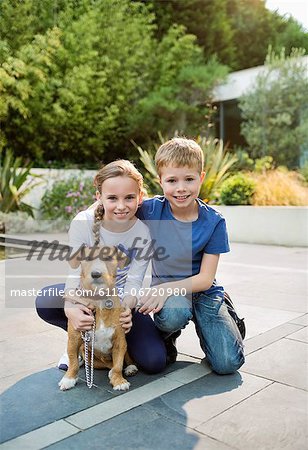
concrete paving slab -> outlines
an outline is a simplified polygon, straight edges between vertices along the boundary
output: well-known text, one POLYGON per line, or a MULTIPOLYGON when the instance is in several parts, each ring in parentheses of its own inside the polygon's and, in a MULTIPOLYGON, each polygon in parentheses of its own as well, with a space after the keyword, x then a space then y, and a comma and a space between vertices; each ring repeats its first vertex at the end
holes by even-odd
POLYGON ((157 413, 177 423, 193 428, 219 414, 254 394, 273 382, 243 373, 237 373, 221 377, 213 373, 181 388, 159 397, 144 405, 148 409, 157 413))
POLYGON ((39 428, 76 412, 87 408, 112 397, 112 393, 102 390, 90 391, 82 380, 78 385, 78 388, 65 392, 60 391, 57 384, 63 374, 58 369, 51 369, 32 375, 20 381, 1 395, 1 441, 6 441, 39 428))
MULTIPOLYGON (((91 390, 86 387, 84 369, 80 369, 78 382, 75 388, 65 392, 59 390, 58 383, 65 372, 54 368, 33 375, 22 380, 6 391, 1 397, 1 424, 2 430, 0 439, 4 441, 44 426, 53 421, 67 417, 110 399, 115 399, 123 408, 123 399, 116 400, 118 396, 128 395, 112 389, 108 379, 107 370, 96 370, 94 374, 95 385, 91 390), (44 399, 42 404, 42 394, 44 399)), ((158 380, 165 375, 163 383, 178 387, 185 382, 185 375, 187 371, 186 378, 190 381, 204 375, 208 369, 202 364, 197 364, 202 370, 192 370, 191 366, 197 365, 182 361, 169 366, 163 374, 149 375, 139 372, 135 377, 128 377, 131 384, 130 392, 143 386, 151 386, 153 381, 158 380), (182 372, 184 381, 178 382, 171 377, 173 372, 182 372)), ((108 403, 107 408, 110 414, 113 403, 108 403)))
MULTIPOLYGON (((219 411, 215 417, 209 419, 207 423, 223 417, 222 425, 235 429, 238 420, 236 414, 225 421, 225 414, 257 397, 269 388, 265 386, 262 390, 243 399, 239 396, 245 387, 249 388, 251 377, 263 383, 271 383, 274 378, 283 383, 301 387, 305 384, 299 372, 304 376, 306 372, 303 346, 307 346, 300 331, 307 323, 308 314, 304 315, 307 310, 307 287, 305 273, 307 266, 306 250, 266 246, 259 246, 243 244, 232 244, 232 253, 222 257, 218 277, 233 299, 240 314, 245 316, 250 339, 246 340, 247 362, 240 372, 243 384, 230 391, 214 393, 206 396, 203 410, 207 411, 208 401, 214 402, 211 410, 215 412, 216 403, 219 411), (233 396, 239 395, 238 403, 234 398, 233 403, 220 412, 220 408, 233 396)), ((10 367, 16 367, 23 360, 19 373, 12 374, 8 372, 0 379, 0 383, 15 383, 19 377, 23 378, 29 368, 29 372, 43 369, 57 362, 66 342, 66 335, 62 331, 42 322, 33 309, 34 299, 30 299, 30 308, 7 308, 0 311, 1 320, 7 322, 3 328, 2 342, 9 333, 12 343, 10 348, 11 358, 10 367), (24 345, 23 336, 30 338, 28 342, 32 350, 32 358, 24 358, 24 345), (36 367, 31 364, 37 352, 42 356, 36 367), (41 339, 41 335, 49 333, 50 343, 45 339, 41 339), (30 344, 31 336, 35 344, 30 344), (12 328, 17 333, 10 333, 12 328)), ((183 422, 176 421, 176 433, 181 437, 187 448, 223 450, 236 447, 230 431, 230 441, 223 440, 224 444, 214 436, 205 436, 201 430, 192 431, 189 427, 191 413, 193 424, 195 410, 203 412, 196 402, 202 401, 197 392, 194 398, 188 398, 185 407, 187 411, 187 420, 183 422)), ((183 332, 178 342, 179 358, 185 358, 185 352, 193 362, 204 357, 192 323, 183 332)), ((141 446, 142 450, 151 449, 152 441, 156 450, 159 448, 154 439, 159 432, 162 437, 166 434, 169 450, 175 430, 173 417, 167 419, 156 412, 154 418, 150 423, 157 424, 148 430, 150 447, 141 446), (169 424, 163 428, 161 420, 170 422, 174 425, 169 430, 169 424)), ((130 431, 123 434, 121 441, 122 448, 125 441, 125 448, 136 448, 144 442, 144 427, 136 425, 131 434, 131 440, 126 440, 126 435, 130 435, 130 431)), ((138 389, 143 383, 132 377, 132 387, 130 394, 136 394, 141 406, 128 399, 129 406, 134 408, 127 412, 128 417, 141 407, 152 392, 141 395, 138 389)), ((278 398, 274 408, 266 407, 261 411, 262 402, 259 410, 269 423, 280 407, 283 414, 287 415, 289 411, 283 394, 280 403, 278 398)), ((115 400, 119 403, 127 394, 112 394, 104 373, 102 376, 102 384, 97 380, 99 386, 96 390, 100 395, 104 390, 112 396, 106 403, 115 400)), ((116 431, 123 426, 122 417, 127 413, 121 413, 117 416, 97 426, 106 431, 102 437, 109 439, 108 424, 114 421, 116 431)), ((17 273, 30 275, 23 284, 31 285, 31 271, 26 271, 22 260, 17 260, 13 270, 17 273)), ((274 425, 272 434, 268 433, 265 448, 261 445, 254 447, 262 450, 268 448, 275 449, 275 433, 278 426, 274 425)), ((301 422, 304 409, 307 418, 306 399, 301 396, 297 403, 301 422)), ((77 436, 70 437, 57 445, 67 445, 76 438, 87 433, 88 439, 95 427, 81 433, 77 436)), ((179 374, 172 373, 163 380, 176 386, 170 379, 179 382, 179 374)), ((262 434, 263 421, 256 421, 255 433, 262 434)), ((34 280, 40 288, 49 283, 42 277, 34 280)), ((47 425, 22 437, 30 436, 38 430, 42 434, 51 426, 47 425)), ((3 283, 4 264, 0 262, 0 287, 3 283)), ((29 391, 31 396, 42 399, 36 388, 29 391)), ((250 409, 246 408, 241 413, 245 419, 250 409)), ((102 434, 98 433, 96 442, 100 443, 102 434)), ((16 445, 21 437, 9 442, 16 445)), ((181 386, 173 393, 181 391, 186 386, 181 386)), ((296 408, 290 409, 291 413, 297 415, 296 408)), ((34 439, 29 449, 36 448, 34 439)), ((246 445, 245 449, 254 450, 253 446, 246 445)), ((4 299, 3 290, 0 289, 0 298, 4 299)), ((247 430, 240 430, 244 438, 247 430)), ((291 426, 291 437, 294 430, 292 421, 291 426)), ((53 277, 52 282, 62 281, 53 277)), ((296 400, 295 394, 289 401, 296 400)), ((162 391, 156 388, 154 394, 162 391)), ((290 423, 282 421, 283 426, 290 423)), ((84 448, 74 446, 65 448, 84 448)), ((25 416, 29 411, 24 408, 25 416)), ((217 377, 224 381, 226 377, 217 377)), ((22 446, 10 448, 28 448, 22 446)), ((6 346, 6 342, 3 347, 2 354, 6 346)), ((65 279, 65 273, 60 275, 65 279)), ((199 382, 195 380, 191 385, 199 382)), ((55 423, 62 422, 62 418, 55 423)), ((165 397, 161 392, 159 396, 165 397)))
POLYGON ((104 448, 115 450, 121 450, 124 448, 128 450, 168 450, 172 447, 178 450, 229 450, 232 448, 220 442, 168 420, 154 412, 148 410, 141 405, 128 413, 124 413, 68 439, 62 441, 49 447, 50 450, 74 450, 83 448, 92 449, 104 448))
MULTIPOLYGON (((135 376, 127 377, 127 378, 130 383, 130 391, 140 388, 140 387, 157 380, 164 376, 169 376, 175 372, 178 372, 182 370, 186 371, 188 367, 196 365, 184 360, 182 361, 178 361, 174 364, 167 366, 163 372, 156 374, 147 374, 139 370, 135 376)), ((113 394, 113 396, 119 396, 123 395, 123 392, 114 390, 109 382, 108 374, 108 370, 94 370, 94 384, 99 388, 105 389, 113 394)), ((85 381, 85 374, 84 369, 80 369, 80 377, 85 381)), ((202 364, 202 374, 204 374, 206 370, 205 366, 202 364)), ((199 377, 202 375, 200 373, 199 377)))
POLYGON ((221 256, 218 278, 224 285, 236 304, 245 304, 255 306, 285 310, 288 311, 307 312, 307 270, 308 262, 306 249, 244 244, 233 244, 231 246, 231 253, 221 256), (290 293, 292 293, 292 302, 290 299, 290 293))
POLYGON ((308 314, 307 314, 300 316, 292 320, 291 322, 297 324, 301 325, 308 326, 308 314))
POLYGON ((247 331, 246 334, 246 339, 257 336, 281 325, 293 319, 298 316, 298 312, 294 312, 290 311, 264 307, 239 304, 238 310, 241 317, 244 317, 247 331))
POLYGON ((303 342, 308 343, 308 327, 305 327, 300 330, 299 330, 294 333, 287 336, 288 339, 295 340, 303 342))
POLYGON ((292 387, 274 383, 220 415, 197 427, 196 430, 230 445, 239 450, 302 450, 307 448, 307 393, 301 390, 292 387))
POLYGON ((269 245, 257 245, 231 242, 231 252, 222 256, 222 263, 226 263, 231 266, 232 265, 244 263, 250 265, 255 265, 268 267, 270 269, 273 267, 279 267, 287 270, 294 269, 308 269, 307 249, 302 247, 289 247, 269 245))
POLYGON ((62 420, 52 423, 43 428, 30 432, 10 441, 7 442, 1 445, 2 450, 40 450, 43 448, 45 448, 54 442, 62 440, 79 432, 79 430, 71 425, 62 420))
POLYGON ((32 373, 40 370, 46 359, 44 352, 49 351, 51 357, 57 361, 61 355, 56 351, 54 351, 53 346, 57 348, 61 347, 61 353, 66 347, 65 342, 66 340, 64 332, 59 334, 50 329, 50 331, 39 334, 40 346, 45 349, 43 352, 38 351, 38 345, 31 335, 9 338, 2 344, 4 348, 3 353, 5 356, 6 364, 0 366, 0 377, 4 377, 9 373, 13 375, 26 370, 32 371, 32 373), (21 350, 19 358, 16 358, 15 351, 16 348, 21 350))
POLYGON ((302 325, 294 324, 290 322, 289 323, 285 323, 281 325, 252 338, 245 340, 245 355, 252 353, 285 337, 292 334, 297 331, 302 329, 302 325))
POLYGON ((233 275, 224 273, 224 283, 229 293, 234 300, 236 304, 245 304, 250 306, 254 306, 297 312, 299 315, 307 312, 307 294, 306 281, 307 275, 303 274, 295 279, 289 278, 284 274, 277 273, 274 278, 271 272, 262 276, 256 269, 252 269, 248 278, 247 274, 238 276, 238 270, 233 271, 233 275))
POLYGON ((302 389, 307 389, 308 380, 307 379, 308 368, 307 353, 307 344, 302 342, 288 339, 282 339, 270 345, 247 356, 245 365, 240 369, 244 372, 252 374, 302 389))
POLYGON ((195 327, 193 322, 190 322, 182 332, 180 336, 177 340, 177 347, 178 351, 186 355, 190 355, 196 358, 203 359, 205 355, 200 346, 199 338, 196 333, 195 327))
POLYGON ((159 379, 139 388, 139 389, 125 393, 125 402, 121 395, 110 400, 109 402, 101 403, 84 411, 72 415, 66 418, 68 422, 77 427, 84 430, 110 418, 132 409, 158 396, 175 389, 182 385, 180 382, 168 380, 166 376, 159 379))
POLYGON ((188 383, 198 379, 209 373, 209 366, 202 364, 189 365, 181 369, 172 371, 171 369, 179 366, 179 364, 174 364, 169 367, 169 373, 165 374, 160 374, 160 377, 154 381, 145 383, 143 386, 125 393, 125 398, 116 397, 103 404, 103 403, 80 413, 78 413, 66 418, 69 423, 83 430, 93 426, 114 416, 121 414, 155 398, 180 387, 188 383))

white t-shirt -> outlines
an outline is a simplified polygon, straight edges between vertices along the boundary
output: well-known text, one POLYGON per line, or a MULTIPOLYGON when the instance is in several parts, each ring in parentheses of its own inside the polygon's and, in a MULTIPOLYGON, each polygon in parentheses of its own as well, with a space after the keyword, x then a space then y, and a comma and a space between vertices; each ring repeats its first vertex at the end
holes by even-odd
MULTIPOLYGON (((119 233, 112 232, 100 226, 100 245, 114 246, 130 257, 130 262, 122 269, 118 268, 116 284, 119 292, 119 297, 123 298, 128 295, 136 295, 141 287, 150 258, 151 244, 151 239, 149 231, 146 225, 138 219, 129 230, 119 233)), ((69 231, 69 245, 73 248, 73 252, 78 250, 84 244, 89 247, 94 246, 94 234, 92 229, 94 222, 94 209, 88 209, 77 214, 71 223, 69 231)), ((65 290, 77 289, 80 285, 80 276, 81 266, 74 270, 70 267, 69 274, 66 281, 65 290)))

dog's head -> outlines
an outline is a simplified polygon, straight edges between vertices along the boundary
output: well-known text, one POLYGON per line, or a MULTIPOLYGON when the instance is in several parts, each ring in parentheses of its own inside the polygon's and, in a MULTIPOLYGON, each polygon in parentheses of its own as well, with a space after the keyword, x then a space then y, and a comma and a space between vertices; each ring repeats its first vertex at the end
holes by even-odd
POLYGON ((105 289, 112 289, 115 285, 117 272, 117 268, 124 268, 128 263, 128 257, 115 247, 103 246, 105 247, 98 246, 90 248, 84 248, 81 263, 81 279, 83 288, 87 290, 94 290, 96 289, 102 291, 105 289))

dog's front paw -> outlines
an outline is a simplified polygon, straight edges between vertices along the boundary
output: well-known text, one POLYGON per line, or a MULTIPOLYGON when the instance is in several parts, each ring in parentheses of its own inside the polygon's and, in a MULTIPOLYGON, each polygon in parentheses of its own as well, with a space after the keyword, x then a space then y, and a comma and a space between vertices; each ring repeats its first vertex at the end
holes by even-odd
POLYGON ((124 369, 124 372, 125 376, 131 376, 135 375, 138 371, 138 368, 134 365, 132 364, 128 366, 124 369))
POLYGON ((128 383, 125 379, 123 379, 125 382, 118 384, 114 386, 113 387, 114 390, 122 391, 126 391, 129 390, 130 385, 129 381, 128 383))
POLYGON ((58 384, 60 388, 61 391, 68 390, 74 387, 76 384, 78 378, 67 378, 65 375, 58 384))

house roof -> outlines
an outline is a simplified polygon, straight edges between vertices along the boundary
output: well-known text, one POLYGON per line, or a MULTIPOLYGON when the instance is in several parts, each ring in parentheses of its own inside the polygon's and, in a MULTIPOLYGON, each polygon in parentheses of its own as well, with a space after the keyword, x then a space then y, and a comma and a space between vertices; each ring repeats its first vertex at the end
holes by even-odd
MULTIPOLYGON (((264 65, 255 67, 234 72, 228 75, 226 83, 219 85, 214 91, 214 101, 217 102, 226 101, 239 98, 241 96, 252 88, 258 75, 259 75, 267 69, 264 65)), ((308 65, 308 56, 304 56, 303 59, 308 65)))

